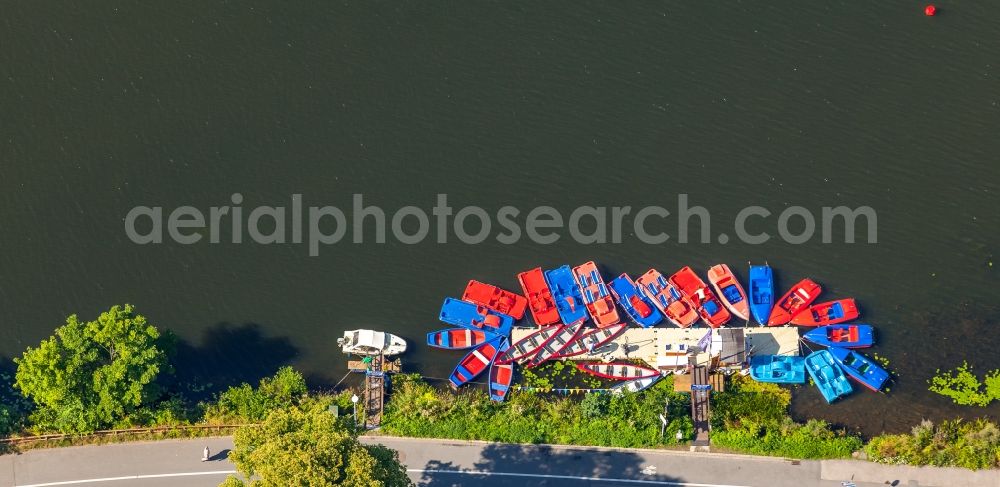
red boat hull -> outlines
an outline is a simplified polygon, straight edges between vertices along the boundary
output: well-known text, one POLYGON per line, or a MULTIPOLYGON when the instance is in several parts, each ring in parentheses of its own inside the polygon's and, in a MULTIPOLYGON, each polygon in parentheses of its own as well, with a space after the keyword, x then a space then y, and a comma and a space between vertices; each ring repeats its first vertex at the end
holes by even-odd
POLYGON ((695 272, 689 267, 684 267, 667 280, 678 289, 678 290, 696 304, 696 308, 700 317, 711 327, 716 328, 723 325, 731 319, 731 315, 721 302, 695 272), (714 306, 717 310, 713 313, 708 312, 708 308, 714 306))
POLYGON ((584 332, 554 358, 563 358, 581 355, 588 352, 588 347, 592 350, 600 348, 624 333, 627 329, 628 325, 624 323, 619 323, 608 327, 597 329, 592 329, 584 332))
POLYGON ((577 364, 577 368, 582 371, 595 376, 608 379, 625 380, 652 377, 659 375, 657 370, 628 363, 583 363, 577 364))
POLYGON ((777 301, 769 317, 767 326, 778 326, 788 324, 793 317, 813 303, 818 297, 822 291, 822 287, 818 284, 810 279, 806 278, 795 285, 783 296, 777 301))
POLYGON ((670 291, 674 287, 655 269, 650 269, 635 281, 637 285, 649 299, 653 301, 655 306, 673 323, 680 327, 689 327, 697 321, 699 317, 694 303, 678 291, 680 298, 675 300, 670 291), (652 292, 651 288, 657 290, 652 292))
POLYGON ((588 311, 597 326, 604 327, 618 323, 620 319, 612 297, 607 288, 594 262, 590 261, 573 268, 573 273, 580 288, 588 311))
POLYGON ((523 363, 527 360, 558 333, 561 328, 557 326, 543 328, 536 331, 519 340, 502 353, 497 358, 497 362, 503 364, 515 362, 523 363))
POLYGON ((525 297, 489 284, 487 284, 474 280, 470 280, 462 296, 462 300, 468 302, 483 306, 494 311, 508 315, 517 320, 521 319, 524 314, 528 303, 525 297))
POLYGON ((814 305, 796 314, 791 320, 792 324, 803 326, 822 326, 841 323, 855 319, 860 315, 855 300, 849 298, 826 302, 814 305), (839 312, 836 311, 839 304, 839 312))
POLYGON ((533 355, 526 365, 527 368, 533 368, 556 356, 571 344, 572 344, 581 331, 583 326, 583 321, 571 325, 561 326, 559 331, 555 334, 533 355))
POLYGON ((560 320, 559 313, 549 287, 545 281, 542 269, 540 267, 521 273, 517 276, 528 302, 528 308, 535 322, 539 326, 558 324, 560 320))

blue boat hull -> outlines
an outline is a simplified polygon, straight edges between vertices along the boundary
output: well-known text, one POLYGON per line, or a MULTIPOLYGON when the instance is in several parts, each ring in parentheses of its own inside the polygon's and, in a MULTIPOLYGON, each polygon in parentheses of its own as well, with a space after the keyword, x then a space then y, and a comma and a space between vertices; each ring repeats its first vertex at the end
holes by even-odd
POLYGON ((840 325, 828 325, 811 330, 803 335, 803 339, 815 344, 827 347, 846 348, 865 348, 874 345, 874 330, 872 326, 864 324, 842 324, 840 325), (838 341, 832 340, 830 336, 840 334, 847 337, 847 339, 838 341), (852 326, 857 328, 857 337, 850 337, 849 333, 852 326))
POLYGON ((439 318, 442 322, 467 328, 481 330, 498 335, 509 336, 515 320, 511 316, 453 298, 446 298, 440 311, 439 318))
POLYGON ((545 279, 548 284, 561 319, 564 324, 571 324, 587 319, 588 314, 581 290, 571 269, 567 264, 556 269, 545 271, 545 279))
POLYGON ((774 292, 773 277, 771 268, 767 265, 759 266, 750 265, 749 276, 748 296, 751 313, 756 321, 762 325, 767 325, 771 311, 774 305, 774 292))
POLYGON ((832 348, 828 350, 846 374, 866 387, 876 392, 881 390, 889 378, 889 373, 883 368, 870 359, 859 353, 849 349, 843 348, 832 348))
POLYGON ((750 374, 753 379, 759 382, 791 384, 800 384, 805 383, 806 373, 805 369, 804 358, 797 356, 767 355, 751 357, 750 374))
POLYGON ((609 282, 609 286, 618 303, 625 311, 631 320, 642 327, 651 327, 660 323, 664 318, 663 314, 657 309, 653 302, 644 295, 639 293, 638 289, 632 281, 625 274, 609 282), (638 298, 649 307, 651 313, 643 318, 632 304, 633 298, 638 298))
POLYGON ((804 361, 807 371, 826 401, 830 403, 853 392, 853 388, 840 366, 830 352, 826 350, 822 350, 811 353, 804 361))

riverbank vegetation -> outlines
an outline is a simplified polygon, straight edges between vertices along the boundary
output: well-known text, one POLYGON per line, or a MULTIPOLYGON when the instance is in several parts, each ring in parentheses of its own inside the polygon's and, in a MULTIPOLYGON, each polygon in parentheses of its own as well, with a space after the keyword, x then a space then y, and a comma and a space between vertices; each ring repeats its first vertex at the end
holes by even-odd
MULTIPOLYGON (((7 437, 66 432, 69 436, 41 446, 205 435, 222 430, 186 429, 190 425, 258 425, 275 419, 275 437, 292 441, 323 420, 309 415, 352 410, 351 392, 328 393, 309 391, 302 374, 286 366, 255 384, 237 384, 203 400, 193 400, 171 379, 173 345, 169 333, 162 333, 129 305, 113 307, 96 319, 84 322, 73 316, 50 337, 15 360, 17 370, 0 370, 0 434, 7 437), (174 429, 117 436, 87 436, 95 430, 167 426, 174 429)), ((674 392, 671 375, 640 394, 581 393, 586 389, 605 387, 608 383, 579 373, 573 366, 558 361, 527 372, 518 383, 528 390, 513 390, 506 403, 494 404, 480 388, 466 388, 456 393, 430 384, 414 374, 393 375, 393 388, 383 420, 383 432, 405 436, 470 439, 503 442, 666 448, 683 446, 693 437, 689 394, 674 392), (660 414, 668 421, 661 434, 660 414)), ((1000 466, 1000 428, 988 420, 924 422, 908 434, 880 434, 864 445, 861 439, 819 420, 796 423, 787 413, 792 393, 786 388, 737 376, 729 377, 726 392, 712 393, 712 446, 721 450, 798 458, 844 458, 861 449, 874 462, 992 469, 1000 466)), ((986 397, 993 401, 1000 386, 999 374, 990 373, 982 383, 964 366, 932 382, 932 389, 965 404, 981 404, 986 397)), ((260 473, 270 467, 247 455, 240 472, 260 473)), ((241 433, 246 449, 265 439, 253 433, 241 433)), ((354 451, 342 434, 331 441, 343 446, 340 451, 354 451)), ((344 417, 339 425, 353 430, 353 422, 344 417)), ((369 452, 384 460, 383 452, 369 452)))

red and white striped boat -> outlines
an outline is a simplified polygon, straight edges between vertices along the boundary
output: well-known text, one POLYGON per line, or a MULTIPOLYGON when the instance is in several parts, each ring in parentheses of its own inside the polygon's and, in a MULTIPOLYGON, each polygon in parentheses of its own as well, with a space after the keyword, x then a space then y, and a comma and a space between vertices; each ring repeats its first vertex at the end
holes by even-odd
POLYGON ((577 338, 583 327, 584 319, 572 325, 561 325, 559 331, 541 347, 531 358, 525 366, 529 368, 535 367, 556 356, 572 343, 577 338))
POLYGON ((625 332, 628 326, 626 323, 620 323, 603 328, 589 330, 583 333, 554 358, 565 358, 580 355, 599 348, 605 345, 625 332))
POLYGON ((659 376, 659 371, 654 369, 637 365, 630 363, 582 363, 577 365, 577 368, 586 373, 603 378, 619 380, 627 380, 659 376))
POLYGON ((519 340, 502 353, 497 358, 497 363, 506 364, 516 362, 522 364, 530 359, 536 352, 559 332, 562 326, 548 326, 532 333, 519 340))

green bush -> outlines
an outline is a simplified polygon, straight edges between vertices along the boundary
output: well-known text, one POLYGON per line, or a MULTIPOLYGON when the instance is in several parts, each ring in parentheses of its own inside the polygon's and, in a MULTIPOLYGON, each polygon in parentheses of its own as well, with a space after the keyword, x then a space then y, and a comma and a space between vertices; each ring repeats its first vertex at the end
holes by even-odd
POLYGON ((946 421, 936 425, 926 420, 912 429, 911 434, 881 435, 872 439, 866 447, 866 452, 871 460, 880 463, 961 467, 972 469, 1000 468, 1000 428, 995 424, 987 420, 980 419, 972 422, 965 422, 960 420, 946 421))
POLYGON ((693 429, 688 414, 689 403, 686 394, 673 393, 672 378, 665 379, 643 393, 614 395, 590 393, 583 396, 560 396, 531 392, 516 391, 502 404, 492 403, 481 390, 466 390, 456 393, 436 388, 414 376, 395 376, 394 381, 396 387, 383 418, 383 432, 405 436, 468 439, 517 443, 547 443, 631 447, 649 447, 676 444, 676 433, 680 430, 684 439, 690 437, 693 429), (670 399, 669 422, 664 438, 660 439, 660 421, 658 416, 664 409, 667 399, 670 399))
POLYGON ((804 424, 796 423, 786 413, 791 398, 790 391, 776 384, 760 383, 743 376, 732 376, 727 392, 713 394, 712 422, 713 428, 711 438, 714 445, 747 453, 798 458, 846 458, 863 446, 860 438, 832 430, 826 422, 819 420, 811 420, 804 424))
POLYGON ((205 418, 210 421, 225 422, 244 422, 249 423, 263 421, 271 411, 287 408, 297 404, 307 392, 305 381, 301 374, 290 367, 282 367, 273 377, 261 379, 257 389, 245 383, 222 392, 214 403, 206 405, 205 418))

